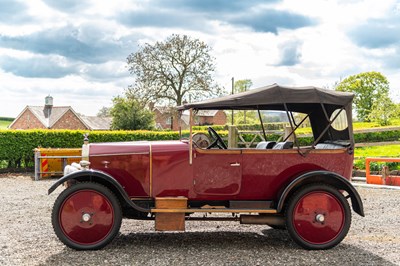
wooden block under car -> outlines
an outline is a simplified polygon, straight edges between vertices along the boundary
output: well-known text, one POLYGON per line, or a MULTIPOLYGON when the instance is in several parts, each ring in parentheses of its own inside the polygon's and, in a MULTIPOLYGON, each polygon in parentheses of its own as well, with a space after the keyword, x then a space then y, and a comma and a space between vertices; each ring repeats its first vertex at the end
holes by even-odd
MULTIPOLYGON (((185 213, 156 213, 155 226, 155 231, 185 231, 185 213)), ((156 209, 187 209, 187 197, 161 197, 156 199, 156 209)))

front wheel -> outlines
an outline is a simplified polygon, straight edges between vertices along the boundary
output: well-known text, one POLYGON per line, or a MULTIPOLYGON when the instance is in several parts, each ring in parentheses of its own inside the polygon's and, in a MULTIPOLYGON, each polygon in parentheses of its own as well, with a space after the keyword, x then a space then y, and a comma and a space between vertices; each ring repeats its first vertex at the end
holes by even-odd
POLYGON ((60 194, 55 202, 52 213, 52 222, 54 230, 58 238, 66 245, 71 248, 78 250, 94 250, 102 248, 112 241, 119 231, 122 219, 122 213, 119 201, 113 193, 107 188, 101 184, 90 182, 82 182, 74 185, 66 189, 60 194))
POLYGON ((311 184, 300 189, 294 194, 290 200, 286 209, 286 226, 290 235, 295 242, 306 249, 328 249, 333 247, 340 243, 345 237, 349 230, 351 222, 351 213, 349 205, 347 201, 344 197, 338 190, 331 186, 323 184, 311 184))

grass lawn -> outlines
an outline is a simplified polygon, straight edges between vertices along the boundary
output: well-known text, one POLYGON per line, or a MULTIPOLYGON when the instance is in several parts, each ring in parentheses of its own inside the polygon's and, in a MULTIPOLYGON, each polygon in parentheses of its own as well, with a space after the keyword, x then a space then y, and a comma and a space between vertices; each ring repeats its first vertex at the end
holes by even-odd
MULTIPOLYGON (((375 146, 359 147, 355 149, 355 155, 356 159, 354 160, 354 164, 355 168, 360 169, 365 169, 365 157, 400 157, 400 145, 386 145, 384 146, 375 146)), ((381 169, 384 164, 389 166, 389 170, 400 170, 400 163, 389 163, 371 162, 371 170, 377 171, 381 169)))
MULTIPOLYGON (((378 128, 393 127, 399 125, 400 125, 400 119, 394 119, 392 120, 391 121, 391 125, 387 126, 381 126, 377 123, 375 122, 353 122, 353 129, 354 131, 363 130, 374 128, 378 128)), ((303 134, 311 134, 312 132, 311 128, 310 127, 306 127, 304 128, 300 128, 296 130, 296 134, 300 135, 303 134)))
POLYGON ((357 147, 355 150, 355 157, 400 157, 400 145, 386 145, 384 146, 377 146, 357 147))
POLYGON ((7 129, 7 126, 11 124, 12 122, 13 121, 0 120, 0 129, 7 129))

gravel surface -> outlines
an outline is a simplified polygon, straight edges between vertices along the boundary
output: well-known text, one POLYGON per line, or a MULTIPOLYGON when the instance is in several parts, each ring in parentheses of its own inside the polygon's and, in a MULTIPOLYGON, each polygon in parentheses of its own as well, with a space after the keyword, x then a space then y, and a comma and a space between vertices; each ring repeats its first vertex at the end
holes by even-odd
POLYGON ((154 232, 154 221, 123 220, 120 234, 110 245, 99 251, 75 251, 66 247, 58 240, 53 231, 50 218, 52 206, 56 198, 63 188, 58 188, 52 195, 47 195, 47 190, 55 180, 33 181, 31 174, 2 174, 0 178, 0 265, 400 265, 400 237, 399 233, 400 223, 400 190, 357 188, 364 202, 366 217, 362 218, 353 212, 353 219, 350 232, 341 244, 331 250, 321 251, 307 251, 300 248, 292 242, 286 231, 272 229, 267 226, 241 225, 237 222, 186 222, 186 233, 166 233, 154 232))

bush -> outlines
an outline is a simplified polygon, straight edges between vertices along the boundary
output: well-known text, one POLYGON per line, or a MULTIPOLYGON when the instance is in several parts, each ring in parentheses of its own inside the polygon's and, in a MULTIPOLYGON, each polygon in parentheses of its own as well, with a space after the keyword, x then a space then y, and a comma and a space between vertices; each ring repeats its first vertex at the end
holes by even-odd
POLYGON ((5 117, 0 117, 0 121, 4 121, 13 122, 15 118, 5 117))
MULTIPOLYGON (((72 130, 0 130, 0 161, 3 161, 1 165, 6 164, 8 168, 12 168, 24 166, 27 167, 32 167, 34 163, 34 149, 39 147, 48 148, 78 148, 82 146, 83 142, 83 135, 88 131, 72 130)), ((161 132, 138 130, 140 131, 92 131, 89 136, 90 142, 116 142, 125 141, 148 140, 175 140, 179 139, 179 132, 173 131, 161 132)), ((188 135, 188 132, 182 132, 188 135)))
POLYGON ((379 142, 396 141, 400 140, 400 130, 394 130, 390 131, 373 132, 363 133, 358 133, 354 134, 354 138, 356 143, 360 143, 379 142))
MULTIPOLYGON (((49 148, 79 148, 83 143, 83 135, 88 131, 76 130, 0 130, 0 167, 7 167, 12 168, 24 166, 27 167, 32 167, 34 162, 33 159, 34 155, 33 150, 38 147, 49 148)), ((90 142, 113 142, 130 141, 147 140, 151 141, 158 140, 179 140, 179 132, 175 131, 154 131, 138 130, 136 131, 91 131, 89 136, 90 142)), ((400 140, 400 130, 394 131, 388 131, 364 133, 358 133, 354 135, 355 143, 370 142, 393 141, 400 140)), ((298 141, 301 146, 311 145, 313 141, 313 137, 306 137, 298 136, 298 141)), ((212 126, 217 130, 221 137, 226 139, 229 131, 225 130, 225 126, 212 126)), ((277 141, 281 135, 279 134, 267 134, 267 140, 277 141)), ((207 132, 207 127, 203 126, 201 127, 194 127, 194 132, 207 132)), ((248 142, 253 139, 254 134, 243 134, 243 138, 248 142)), ((182 131, 182 137, 189 138, 189 131, 182 131)), ((244 125, 248 129, 252 128, 252 125, 244 125)))

